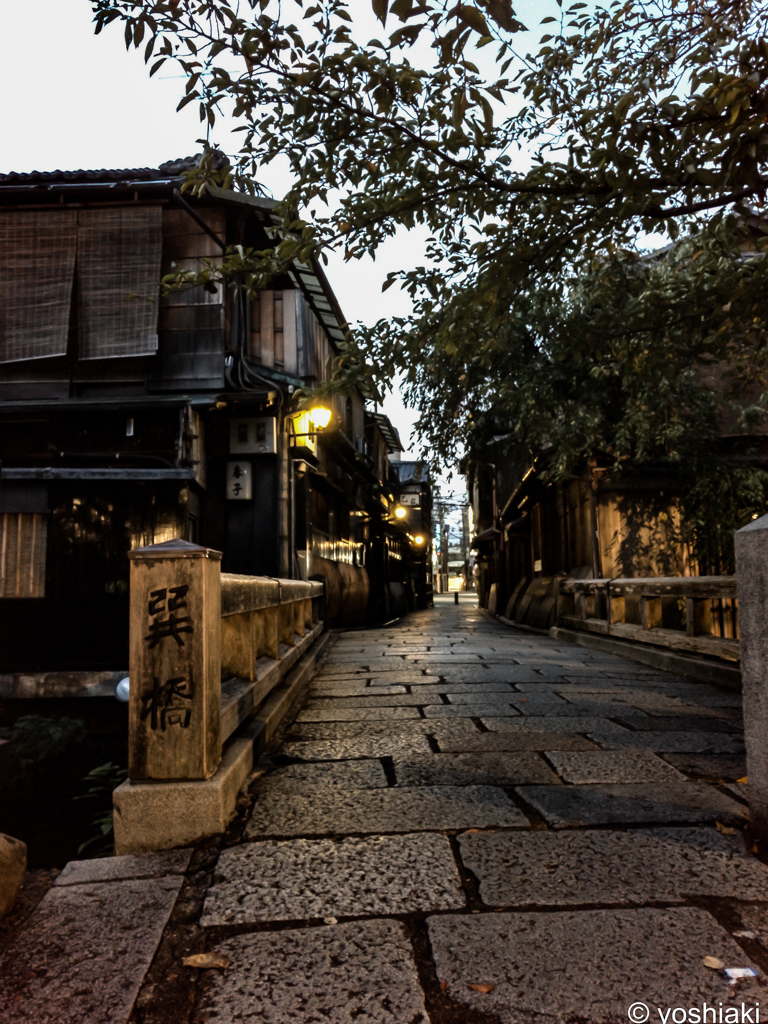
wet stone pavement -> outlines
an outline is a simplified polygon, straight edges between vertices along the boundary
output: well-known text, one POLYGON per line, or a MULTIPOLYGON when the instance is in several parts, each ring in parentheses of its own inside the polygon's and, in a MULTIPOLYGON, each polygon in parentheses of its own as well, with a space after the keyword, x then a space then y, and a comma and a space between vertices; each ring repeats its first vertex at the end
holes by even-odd
MULTIPOLYGON (((212 858, 197 900, 188 895, 185 944, 226 954, 230 967, 203 972, 175 1019, 160 1011, 166 976, 150 972, 131 1019, 138 1024, 165 1020, 249 1024, 610 1024, 627 1021, 750 1021, 768 1017, 768 867, 748 851, 740 695, 639 665, 616 656, 508 628, 487 617, 467 594, 458 607, 446 601, 384 629, 339 633, 281 747, 261 763, 252 806, 235 839, 212 858), (758 976, 735 982, 702 962, 709 955, 728 968, 753 968, 758 976)), ((158 872, 144 893, 168 919, 187 861, 158 872)), ((49 1019, 26 1002, 25 1016, 8 1016, 9 1021, 49 1019)), ((88 877, 94 900, 110 883, 88 877)), ((67 885, 59 885, 59 903, 66 909, 67 885)), ((79 1015, 79 1024, 103 1020, 79 1015)))

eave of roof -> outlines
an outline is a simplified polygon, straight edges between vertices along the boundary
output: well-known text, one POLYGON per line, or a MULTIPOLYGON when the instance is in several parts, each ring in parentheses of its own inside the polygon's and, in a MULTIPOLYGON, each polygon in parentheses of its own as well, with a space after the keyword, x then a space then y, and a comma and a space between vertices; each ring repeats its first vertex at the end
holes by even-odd
POLYGON ((382 413, 373 412, 366 410, 366 417, 373 421, 380 431, 387 443, 389 452, 392 453, 405 450, 401 442, 397 431, 387 416, 382 413))
MULTIPOLYGON (((173 190, 181 185, 184 174, 198 166, 201 157, 191 156, 165 162, 156 168, 33 171, 0 173, 0 196, 14 192, 34 193, 40 191, 50 192, 75 188, 148 189, 154 188, 173 190)), ((329 282, 317 260, 308 264, 295 262, 288 270, 289 276, 300 290, 335 348, 344 340, 347 322, 329 282)), ((206 194, 215 200, 245 206, 264 215, 264 220, 277 228, 281 222, 274 212, 278 202, 266 197, 207 185, 206 194)), ((212 164, 216 170, 228 165, 224 155, 212 164)))

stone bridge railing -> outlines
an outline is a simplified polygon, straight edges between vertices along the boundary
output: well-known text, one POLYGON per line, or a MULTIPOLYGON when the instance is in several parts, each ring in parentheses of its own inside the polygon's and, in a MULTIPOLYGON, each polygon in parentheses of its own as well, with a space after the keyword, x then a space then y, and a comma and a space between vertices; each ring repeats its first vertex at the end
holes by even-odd
POLYGON ((739 660, 736 577, 703 576, 699 577, 666 577, 580 580, 568 578, 557 581, 555 620, 560 627, 608 635, 621 639, 661 646, 673 650, 707 655, 735 662, 739 660), (673 613, 665 615, 665 605, 673 613))
MULTIPOLYGON (((223 574, 220 570, 221 553, 179 540, 131 551, 128 781, 114 792, 116 851, 122 853, 165 848, 222 831, 233 811, 236 794, 252 768, 254 735, 230 738, 264 701, 274 701, 287 674, 325 628, 321 619, 322 583, 223 574)), ((273 732, 281 716, 272 715, 266 727, 262 721, 261 734, 273 732)))

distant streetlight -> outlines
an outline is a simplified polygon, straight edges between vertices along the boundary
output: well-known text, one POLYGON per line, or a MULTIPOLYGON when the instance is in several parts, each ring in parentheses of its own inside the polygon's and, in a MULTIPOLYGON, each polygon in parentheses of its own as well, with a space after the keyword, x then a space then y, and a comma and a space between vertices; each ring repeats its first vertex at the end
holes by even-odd
POLYGON ((394 514, 396 518, 401 520, 405 518, 407 514, 407 509, 402 506, 397 506, 394 511, 394 514))

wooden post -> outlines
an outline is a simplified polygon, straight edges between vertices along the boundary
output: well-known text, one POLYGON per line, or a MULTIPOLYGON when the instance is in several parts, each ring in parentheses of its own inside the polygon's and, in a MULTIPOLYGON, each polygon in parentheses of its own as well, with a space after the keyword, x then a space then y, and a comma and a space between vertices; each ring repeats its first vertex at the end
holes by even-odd
POLYGON ((221 756, 219 721, 221 694, 220 684, 221 646, 220 634, 221 610, 220 552, 177 540, 135 550, 131 554, 130 613, 129 775, 131 780, 208 779, 216 772, 221 756))
POLYGON ((647 596, 641 596, 640 603, 640 615, 642 628, 648 630, 656 627, 660 627, 662 622, 662 614, 661 599, 647 596))
POLYGON ((279 631, 279 605, 262 608, 256 614, 256 624, 258 639, 258 655, 267 657, 275 660, 279 658, 279 646, 280 642, 279 631))
POLYGON ((704 600, 691 598, 686 598, 686 633, 690 636, 706 635, 711 633, 711 602, 709 598, 704 600))

